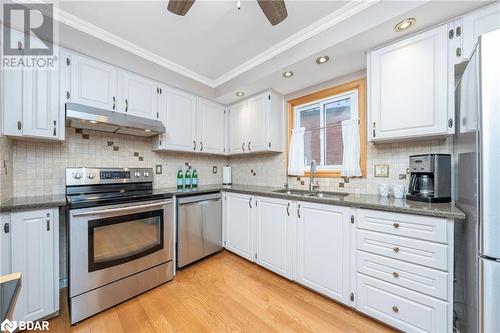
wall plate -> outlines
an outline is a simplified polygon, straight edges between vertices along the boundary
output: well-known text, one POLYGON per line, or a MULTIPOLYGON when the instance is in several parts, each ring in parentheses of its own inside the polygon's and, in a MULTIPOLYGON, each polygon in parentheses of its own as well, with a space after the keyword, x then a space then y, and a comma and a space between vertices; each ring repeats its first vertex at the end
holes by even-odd
POLYGON ((217 174, 217 166, 213 166, 212 169, 213 174, 217 174))
POLYGON ((155 164, 155 172, 157 175, 162 174, 162 166, 161 164, 157 164, 156 166, 155 164))
POLYGON ((387 164, 376 164, 374 167, 374 176, 377 177, 382 177, 386 178, 389 177, 389 165, 387 164))

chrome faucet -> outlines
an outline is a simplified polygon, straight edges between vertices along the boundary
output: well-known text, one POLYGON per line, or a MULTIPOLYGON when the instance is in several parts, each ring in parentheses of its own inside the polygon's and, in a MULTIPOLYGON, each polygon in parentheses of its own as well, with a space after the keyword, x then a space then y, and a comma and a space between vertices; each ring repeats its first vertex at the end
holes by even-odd
POLYGON ((318 188, 319 186, 319 185, 315 179, 317 171, 317 166, 315 160, 312 160, 310 166, 310 176, 309 191, 311 192, 318 188), (315 183, 317 184, 314 184, 315 183))

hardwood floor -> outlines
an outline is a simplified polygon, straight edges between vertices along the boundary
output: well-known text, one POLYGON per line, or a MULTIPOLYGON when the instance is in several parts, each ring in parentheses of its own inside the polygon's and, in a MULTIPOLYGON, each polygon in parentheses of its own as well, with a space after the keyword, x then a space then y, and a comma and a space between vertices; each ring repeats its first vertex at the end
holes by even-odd
POLYGON ((225 331, 260 332, 394 332, 392 329, 268 271, 229 252, 224 251, 179 271, 174 280, 139 296, 92 317, 74 326, 70 326, 66 300, 62 302, 62 312, 60 316, 50 320, 50 332, 221 332, 225 331))

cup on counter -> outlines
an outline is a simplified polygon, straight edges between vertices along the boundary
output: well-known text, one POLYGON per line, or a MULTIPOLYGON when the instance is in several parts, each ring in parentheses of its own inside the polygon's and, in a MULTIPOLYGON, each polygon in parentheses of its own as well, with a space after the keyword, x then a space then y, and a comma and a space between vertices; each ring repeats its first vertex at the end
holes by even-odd
POLYGON ((394 197, 394 198, 398 199, 402 199, 404 195, 405 191, 405 189, 404 185, 396 184, 397 185, 392 185, 392 193, 394 197))
POLYGON ((390 192, 390 188, 389 184, 379 184, 378 188, 380 196, 384 197, 388 197, 390 192))

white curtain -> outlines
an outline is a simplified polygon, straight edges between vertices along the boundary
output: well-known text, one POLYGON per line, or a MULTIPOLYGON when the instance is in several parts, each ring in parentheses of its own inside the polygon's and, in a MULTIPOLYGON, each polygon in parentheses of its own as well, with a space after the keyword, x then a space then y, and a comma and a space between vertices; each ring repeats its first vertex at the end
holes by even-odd
POLYGON ((303 176, 305 168, 304 163, 304 138, 305 128, 301 127, 303 128, 293 129, 292 133, 289 153, 288 170, 288 175, 303 176))
POLYGON ((342 121, 342 128, 343 150, 343 160, 341 172, 341 176, 347 177, 362 176, 360 165, 360 135, 359 124, 357 119, 353 119, 349 120, 342 121))

